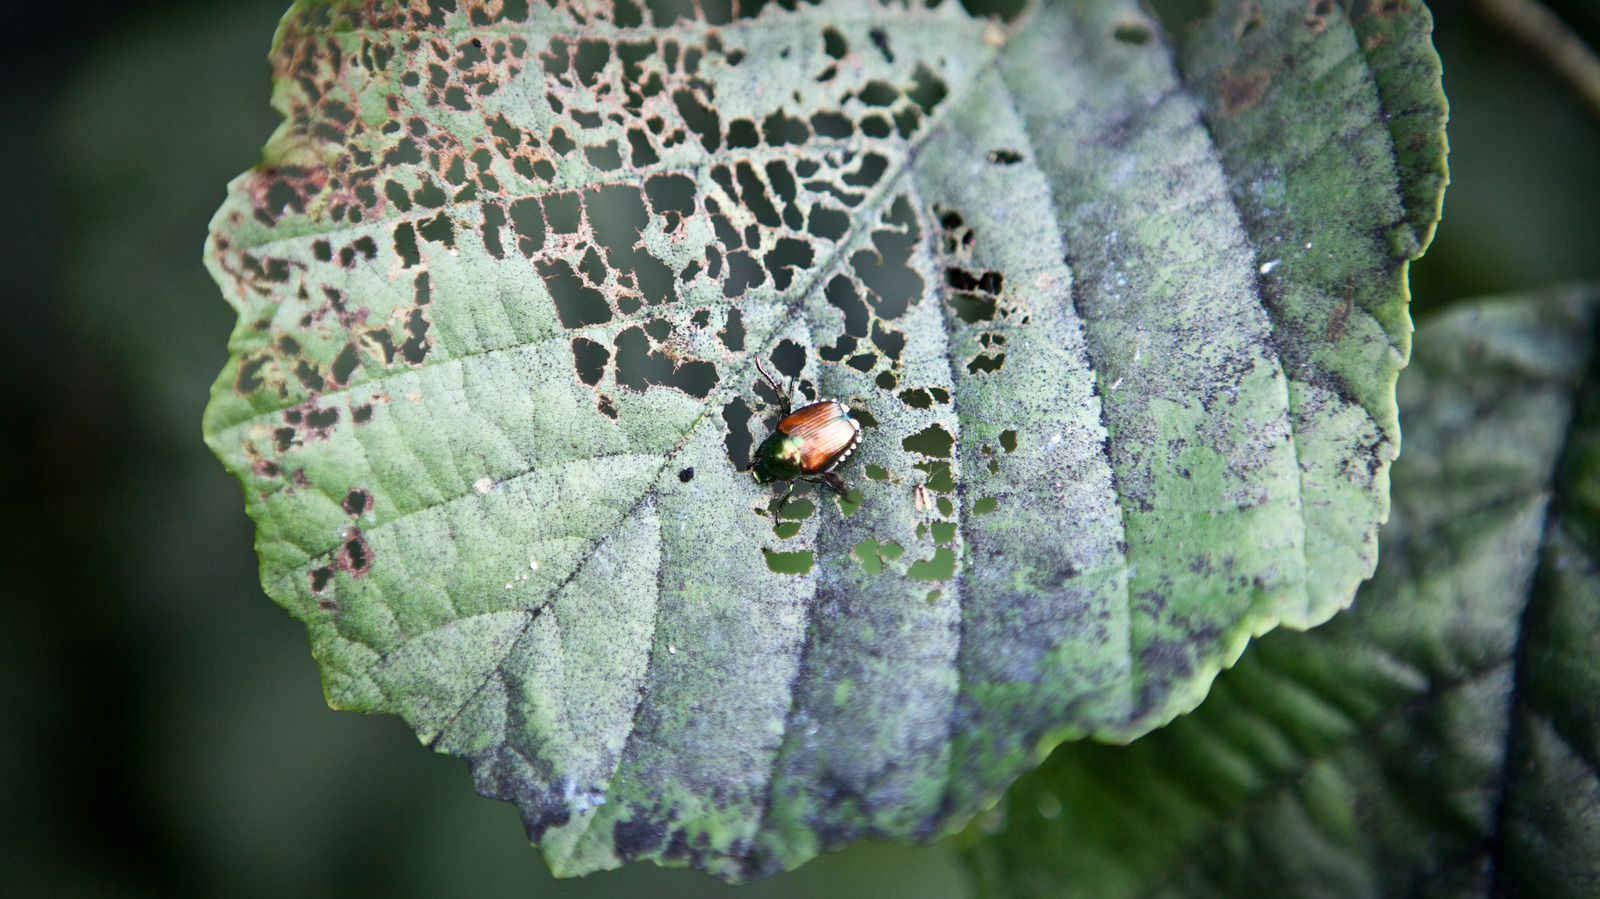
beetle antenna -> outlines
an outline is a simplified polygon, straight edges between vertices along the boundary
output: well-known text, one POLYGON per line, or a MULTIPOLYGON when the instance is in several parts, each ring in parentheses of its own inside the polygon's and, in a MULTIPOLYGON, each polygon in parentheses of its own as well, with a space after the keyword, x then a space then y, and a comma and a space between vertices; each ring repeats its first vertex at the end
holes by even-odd
POLYGON ((755 363, 758 370, 771 386, 775 393, 782 397, 784 392, 776 383, 773 379, 765 370, 762 366, 758 355, 755 359, 755 363))

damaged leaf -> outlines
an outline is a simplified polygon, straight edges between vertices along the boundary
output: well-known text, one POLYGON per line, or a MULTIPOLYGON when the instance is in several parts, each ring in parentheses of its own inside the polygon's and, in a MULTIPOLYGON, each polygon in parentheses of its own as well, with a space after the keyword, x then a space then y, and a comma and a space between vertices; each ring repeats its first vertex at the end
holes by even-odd
POLYGON ((1192 708, 1254 633, 1327 620, 1372 570, 1398 436, 1391 388, 1410 348, 1404 270, 1429 239, 1443 185, 1442 96, 1419 2, 1333 8, 1311 29, 1301 2, 1226 4, 1171 44, 1135 2, 1048 3, 1007 23, 972 18, 958 4, 553 2, 298 2, 282 22, 271 53, 282 125, 215 217, 205 259, 240 317, 204 423, 208 442, 244 485, 268 594, 308 625, 332 706, 402 715, 428 746, 467 758, 480 793, 515 802, 554 871, 575 875, 641 858, 698 866, 730 881, 765 875, 865 836, 930 839, 959 828, 1061 739, 1129 740, 1192 708), (744 471, 784 405, 757 373, 756 360, 797 383, 797 398, 836 397, 852 407, 864 437, 840 473, 854 488, 844 499, 803 485, 786 504, 744 471), (1387 43, 1368 48, 1375 14, 1387 43))
POLYGON ((1313 633, 1274 633, 1251 647, 1195 713, 1128 747, 1064 745, 1037 771, 1023 778, 968 836, 966 855, 983 895, 1008 897, 1409 896, 1592 896, 1600 874, 1600 841, 1592 824, 1600 810, 1596 786, 1600 591, 1600 293, 1590 287, 1538 298, 1473 303, 1420 329, 1414 366, 1399 381, 1407 451, 1395 471, 1394 515, 1383 531, 1383 561, 1349 613, 1313 633))

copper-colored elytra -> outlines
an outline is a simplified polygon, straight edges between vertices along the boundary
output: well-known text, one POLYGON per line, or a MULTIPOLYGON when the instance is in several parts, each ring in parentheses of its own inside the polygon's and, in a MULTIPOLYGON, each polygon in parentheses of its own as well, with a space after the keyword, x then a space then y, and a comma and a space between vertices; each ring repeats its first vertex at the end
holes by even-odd
POLYGON ((821 400, 795 411, 780 421, 776 428, 780 433, 799 438, 802 442, 800 465, 804 474, 813 474, 831 470, 849 456, 860 436, 859 424, 850 417, 848 407, 835 400, 821 400))

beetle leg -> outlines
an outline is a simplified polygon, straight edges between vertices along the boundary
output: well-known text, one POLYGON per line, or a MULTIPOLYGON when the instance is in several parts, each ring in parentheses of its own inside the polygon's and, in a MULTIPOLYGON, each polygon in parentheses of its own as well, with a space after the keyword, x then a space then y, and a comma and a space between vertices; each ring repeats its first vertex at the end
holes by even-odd
POLYGON ((775 514, 777 519, 781 521, 783 509, 793 494, 794 490, 794 482, 790 481, 785 492, 778 502, 775 514))
POLYGON ((835 472, 829 471, 820 475, 819 480, 822 484, 829 488, 842 497, 847 497, 849 489, 842 477, 835 472))

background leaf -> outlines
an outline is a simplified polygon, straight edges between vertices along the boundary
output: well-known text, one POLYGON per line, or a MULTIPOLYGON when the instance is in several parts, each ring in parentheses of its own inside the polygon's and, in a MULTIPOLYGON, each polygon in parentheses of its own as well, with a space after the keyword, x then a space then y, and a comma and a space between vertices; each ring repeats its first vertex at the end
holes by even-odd
POLYGON ((1575 288, 1542 297, 1486 301, 1462 307, 1419 330, 1414 362, 1399 383, 1407 451, 1397 465, 1393 516, 1384 530, 1384 558, 1349 613, 1312 633, 1274 633, 1250 648, 1197 712, 1128 747, 1064 745, 969 834, 966 858, 990 896, 1483 895, 1590 895, 1600 868, 1600 846, 1587 822, 1596 814, 1595 765, 1594 621, 1600 596, 1600 504, 1594 491, 1600 382, 1596 341, 1600 292, 1575 288))
POLYGON ((306 3, 289 12, 275 41, 276 105, 287 119, 215 218, 206 260, 241 316, 205 419, 209 443, 244 485, 268 593, 308 624, 332 705, 400 714, 429 746, 469 758, 481 793, 513 800, 558 873, 580 873, 643 857, 697 865, 732 880, 791 867, 863 835, 932 837, 960 825, 1061 738, 1132 738, 1192 707, 1253 633, 1326 620, 1371 570, 1397 436, 1391 388, 1409 347, 1404 270, 1429 237, 1443 184, 1442 99, 1420 5, 1303 14, 1297 3, 1219 10, 1169 49, 1134 5, 1057 3, 1033 11, 1011 35, 956 8, 772 7, 745 21, 680 22, 662 7, 393 7, 306 3), (753 376, 753 353, 824 394, 848 397, 863 421, 861 502, 776 506, 741 472, 773 402, 753 376))

